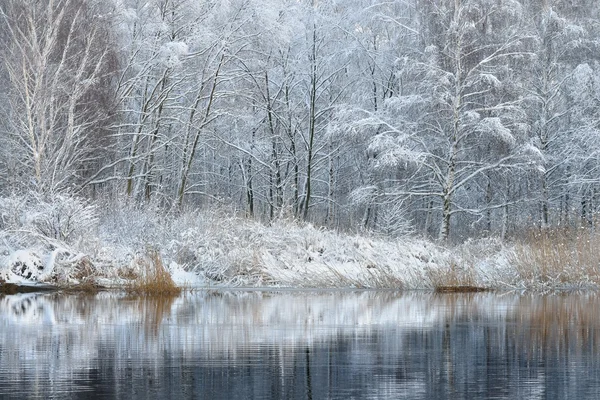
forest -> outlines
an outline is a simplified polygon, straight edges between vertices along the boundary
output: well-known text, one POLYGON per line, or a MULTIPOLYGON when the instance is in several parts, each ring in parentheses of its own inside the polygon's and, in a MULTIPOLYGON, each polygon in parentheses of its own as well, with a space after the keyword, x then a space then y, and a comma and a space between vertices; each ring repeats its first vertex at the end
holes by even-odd
POLYGON ((266 223, 288 218, 335 230, 372 232, 392 237, 410 234, 453 243, 480 237, 513 237, 532 227, 593 226, 600 205, 599 140, 600 92, 600 3, 590 0, 101 0, 1 0, 0 11, 0 197, 34 194, 40 200, 63 196, 104 204, 131 204, 167 211, 224 209, 266 223))

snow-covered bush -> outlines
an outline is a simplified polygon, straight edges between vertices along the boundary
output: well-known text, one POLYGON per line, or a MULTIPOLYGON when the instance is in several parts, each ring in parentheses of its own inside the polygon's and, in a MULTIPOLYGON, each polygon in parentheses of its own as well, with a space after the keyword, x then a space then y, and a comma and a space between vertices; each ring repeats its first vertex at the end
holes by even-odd
POLYGON ((96 206, 88 201, 69 193, 60 193, 44 195, 37 194, 32 192, 26 195, 15 195, 0 198, 0 230, 9 231, 13 236, 24 235, 37 235, 71 244, 77 239, 94 232, 98 222, 96 206))
POLYGON ((149 246, 155 247, 164 244, 165 235, 169 230, 171 223, 171 219, 166 217, 156 204, 147 204, 133 205, 124 200, 120 202, 105 204, 100 215, 100 235, 103 240, 125 246, 137 248, 142 248, 149 246))
POLYGON ((70 243, 85 234, 96 229, 98 219, 96 206, 88 201, 76 196, 66 193, 56 193, 43 198, 34 199, 30 213, 31 222, 38 232, 47 237, 70 243))
POLYGON ((13 195, 5 197, 0 197, 0 230, 13 230, 21 228, 25 224, 27 213, 28 201, 26 197, 13 194, 13 195))

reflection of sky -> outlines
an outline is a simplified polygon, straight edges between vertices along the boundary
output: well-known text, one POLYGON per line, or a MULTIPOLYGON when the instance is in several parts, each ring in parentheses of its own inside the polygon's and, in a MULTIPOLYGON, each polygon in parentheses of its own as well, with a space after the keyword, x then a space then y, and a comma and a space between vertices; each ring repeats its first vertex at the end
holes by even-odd
POLYGON ((516 370, 523 390, 498 394, 498 398, 525 392, 535 397, 549 385, 557 385, 557 371, 537 368, 548 361, 567 369, 596 367, 599 317, 595 314, 600 302, 596 294, 544 296, 482 293, 465 295, 438 295, 421 292, 396 293, 388 292, 258 292, 199 292, 172 299, 133 299, 113 292, 96 295, 27 294, 0 297, 0 387, 12 382, 36 381, 41 385, 51 382, 59 386, 73 381, 75 372, 98 370, 100 364, 108 362, 116 375, 143 367, 159 381, 169 363, 178 362, 200 368, 199 360, 209 360, 213 369, 274 363, 280 376, 313 376, 301 365, 310 366, 320 373, 309 382, 322 387, 351 378, 365 387, 367 397, 376 398, 412 396, 427 398, 449 395, 461 381, 463 386, 472 381, 485 388, 502 388, 516 370), (322 377, 322 371, 332 371, 331 363, 343 366, 344 374, 322 377))

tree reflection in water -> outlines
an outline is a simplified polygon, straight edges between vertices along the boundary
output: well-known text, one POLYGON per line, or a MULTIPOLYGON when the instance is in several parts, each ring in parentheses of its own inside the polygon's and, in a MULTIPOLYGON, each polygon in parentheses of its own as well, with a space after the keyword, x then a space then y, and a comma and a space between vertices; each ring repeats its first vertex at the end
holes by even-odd
POLYGON ((437 294, 418 292, 285 291, 277 292, 241 291, 211 291, 159 298, 139 298, 113 293, 100 293, 96 295, 28 294, 0 297, 0 398, 84 398, 93 392, 95 397, 134 399, 159 398, 380 398, 592 398, 600 390, 599 327, 600 298, 595 292, 545 295, 480 293, 474 294, 437 294))

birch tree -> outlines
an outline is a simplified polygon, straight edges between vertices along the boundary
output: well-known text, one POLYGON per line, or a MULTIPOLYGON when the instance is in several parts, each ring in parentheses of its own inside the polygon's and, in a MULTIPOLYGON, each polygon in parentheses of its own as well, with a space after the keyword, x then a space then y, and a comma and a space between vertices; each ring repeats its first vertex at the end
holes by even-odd
POLYGON ((111 39, 104 25, 105 14, 102 5, 93 1, 73 0, 55 0, 45 3, 32 0, 20 1, 7 0, 0 7, 0 20, 7 39, 2 45, 4 67, 8 74, 9 84, 8 94, 10 107, 5 130, 14 152, 7 155, 7 160, 25 183, 42 192, 56 191, 81 183, 86 173, 85 167, 101 156, 94 146, 100 143, 112 104, 107 100, 112 70, 111 39))
POLYGON ((510 62, 516 58, 527 59, 527 53, 521 48, 524 38, 518 30, 518 23, 507 23, 521 19, 520 4, 514 1, 501 2, 457 1, 452 2, 426 3, 419 8, 419 23, 408 28, 421 34, 421 54, 408 64, 406 73, 411 84, 404 86, 402 91, 388 100, 380 113, 363 113, 363 119, 357 121, 358 126, 377 128, 368 149, 373 163, 376 167, 396 171, 394 183, 386 189, 386 196, 427 199, 426 219, 437 215, 439 219, 437 236, 443 240, 449 239, 453 216, 460 213, 481 216, 484 209, 495 205, 473 204, 472 200, 483 187, 478 182, 484 175, 494 171, 506 171, 517 166, 519 160, 523 160, 525 147, 515 145, 526 136, 526 128, 523 124, 524 114, 517 96, 510 83, 511 73, 510 62))

